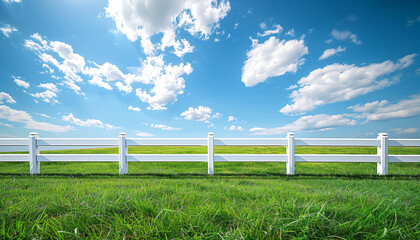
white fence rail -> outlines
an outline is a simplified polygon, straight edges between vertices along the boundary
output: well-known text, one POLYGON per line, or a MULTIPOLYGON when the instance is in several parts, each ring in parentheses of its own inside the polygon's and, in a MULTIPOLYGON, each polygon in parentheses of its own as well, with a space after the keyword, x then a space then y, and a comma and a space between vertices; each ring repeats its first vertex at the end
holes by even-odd
POLYGON ((377 139, 320 138, 295 138, 294 133, 288 133, 286 138, 214 138, 214 133, 209 133, 207 138, 126 138, 126 133, 120 133, 119 138, 39 138, 37 133, 30 133, 29 138, 0 138, 0 146, 28 146, 29 154, 0 154, 0 162, 29 162, 31 174, 40 174, 40 162, 119 162, 119 174, 128 174, 128 162, 208 162, 208 174, 214 175, 214 162, 286 162, 286 172, 290 175, 295 174, 295 162, 336 162, 340 163, 347 162, 377 163, 377 174, 382 175, 388 175, 388 163, 392 162, 405 163, 420 163, 420 155, 388 155, 388 146, 420 147, 420 139, 388 139, 387 133, 380 133, 377 139), (295 154, 295 146, 366 146, 377 147, 377 155, 362 155, 350 154, 344 155, 322 154, 295 154), (127 146, 208 146, 208 154, 128 154, 127 146), (114 146, 119 148, 119 154, 39 154, 39 148, 43 146, 114 146), (214 154, 214 146, 286 146, 286 154, 214 154))

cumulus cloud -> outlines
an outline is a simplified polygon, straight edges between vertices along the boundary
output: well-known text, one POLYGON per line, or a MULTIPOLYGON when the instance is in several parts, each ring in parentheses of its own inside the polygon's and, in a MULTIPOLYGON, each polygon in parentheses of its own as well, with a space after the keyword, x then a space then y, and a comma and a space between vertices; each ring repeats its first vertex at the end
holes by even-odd
POLYGON ((334 129, 334 127, 355 125, 357 121, 346 118, 342 115, 334 115, 320 114, 318 115, 308 116, 304 116, 300 118, 294 122, 286 125, 282 127, 270 128, 263 128, 259 127, 250 129, 250 132, 255 135, 275 135, 284 134, 288 132, 302 132, 325 131, 334 129))
POLYGON ((86 127, 92 127, 105 128, 109 130, 112 130, 117 129, 119 128, 109 124, 105 124, 101 121, 96 119, 87 119, 86 121, 82 121, 82 120, 75 117, 74 116, 71 112, 70 114, 66 115, 65 114, 62 118, 63 121, 71 122, 70 123, 81 126, 86 127))
POLYGON ((290 35, 288 36, 294 37, 295 35, 295 31, 293 28, 291 29, 287 32, 286 31, 285 35, 290 35))
POLYGON ((418 54, 411 54, 399 59, 397 62, 387 61, 380 63, 375 63, 360 67, 354 65, 338 64, 334 64, 314 70, 306 77, 301 78, 298 82, 299 89, 292 91, 291 97, 294 103, 290 105, 288 104, 279 111, 285 114, 296 113, 310 111, 318 106, 336 102, 345 101, 352 99, 370 92, 390 86, 398 82, 398 78, 384 79, 378 80, 383 76, 404 68, 414 63, 414 57, 418 54))
POLYGON ((170 131, 175 130, 181 130, 181 128, 178 128, 169 126, 162 124, 153 124, 153 122, 150 126, 153 128, 157 128, 162 130, 166 130, 170 131))
POLYGON ((31 87, 30 86, 29 82, 24 81, 22 80, 18 77, 14 77, 14 82, 19 86, 27 89, 27 88, 31 87))
POLYGON ((236 120, 238 119, 233 116, 228 116, 228 122, 234 121, 238 121, 236 120))
POLYGON ((412 117, 420 115, 420 95, 414 95, 407 99, 402 100, 397 103, 389 105, 385 103, 381 106, 380 106, 369 112, 369 111, 363 112, 366 113, 361 115, 366 118, 366 122, 374 121, 378 121, 402 118, 412 117))
MULTIPOLYGON (((347 31, 340 31, 336 29, 334 29, 331 33, 332 37, 337 40, 342 41, 344 41, 349 40, 358 45, 363 44, 361 43, 363 42, 358 39, 356 34, 352 33, 351 32, 346 30, 347 31)), ((332 41, 332 38, 331 40, 327 40, 327 43, 332 41)))
POLYGON ((198 121, 205 121, 210 119, 211 117, 212 109, 208 108, 210 107, 198 106, 197 108, 189 107, 185 112, 181 113, 181 116, 185 118, 183 119, 198 121))
POLYGON ((200 38, 207 39, 218 25, 219 21, 225 17, 230 10, 230 4, 228 1, 202 0, 198 1, 184 0, 173 1, 159 0, 150 1, 144 0, 109 0, 106 10, 107 16, 113 19, 116 25, 117 30, 126 35, 129 40, 135 41, 140 37, 140 43, 144 51, 147 55, 151 55, 159 48, 173 47, 175 54, 180 57, 193 50, 189 43, 186 39, 181 39, 176 35, 177 29, 184 29, 192 35, 200 38), (152 44, 151 37, 160 33, 163 35, 160 43, 152 44))
POLYGON ((12 109, 4 105, 0 105, 0 119, 5 119, 12 122, 16 122, 23 123, 25 124, 25 128, 30 129, 39 130, 58 133, 65 132, 72 130, 73 130, 73 128, 69 126, 64 126, 56 125, 45 122, 40 122, 33 120, 32 116, 26 112, 18 110, 12 109))
POLYGON ((130 105, 128 108, 129 111, 134 111, 138 112, 142 110, 138 107, 134 107, 130 105))
POLYGON ((19 31, 14 27, 12 27, 12 26, 8 24, 4 24, 0 29, 0 30, 4 35, 5 36, 8 38, 9 38, 11 33, 19 31))
POLYGON ((358 112, 366 113, 367 112, 372 112, 381 107, 382 107, 389 103, 388 102, 387 100, 384 100, 380 101, 376 101, 369 103, 367 103, 363 105, 358 104, 353 106, 348 107, 348 109, 353 109, 353 111, 358 112))
POLYGON ((30 95, 33 96, 35 98, 36 98, 48 103, 58 103, 60 102, 56 99, 57 95, 56 93, 50 90, 47 90, 43 92, 39 92, 32 94, 31 92, 30 95))
POLYGON ((231 125, 228 129, 230 131, 243 131, 244 129, 240 126, 231 125))
POLYGON ((7 4, 17 3, 21 3, 21 0, 3 0, 4 3, 7 4))
POLYGON ((261 37, 277 34, 281 33, 283 30, 282 26, 278 24, 273 27, 275 28, 271 30, 267 30, 265 31, 261 34, 262 33, 257 33, 257 36, 261 37))
POLYGON ((247 55, 248 59, 246 60, 242 69, 242 76, 241 80, 245 83, 245 86, 252 87, 259 83, 264 82, 267 78, 284 75, 285 73, 290 72, 295 73, 300 65, 304 64, 305 59, 301 58, 308 53, 308 48, 302 39, 298 40, 281 41, 273 36, 260 45, 257 40, 252 39, 252 49, 248 51, 247 55))
POLYGON ((338 54, 336 53, 342 52, 346 50, 346 48, 342 48, 340 45, 337 49, 331 48, 333 49, 327 49, 323 52, 322 56, 319 57, 319 60, 323 60, 328 58, 332 56, 338 54))
POLYGON ((4 92, 0 92, 0 104, 3 104, 4 102, 5 101, 12 104, 16 103, 16 102, 9 94, 4 92))
POLYGON ((171 102, 176 101, 179 94, 182 94, 185 87, 185 79, 181 76, 185 74, 189 75, 193 70, 190 64, 181 63, 177 65, 172 66, 172 64, 165 65, 161 55, 156 57, 148 57, 142 68, 142 76, 144 76, 143 81, 152 83, 155 86, 148 92, 140 88, 136 88, 136 94, 142 102, 146 102, 150 105, 150 109, 155 110, 162 110, 167 108, 164 106, 171 102))

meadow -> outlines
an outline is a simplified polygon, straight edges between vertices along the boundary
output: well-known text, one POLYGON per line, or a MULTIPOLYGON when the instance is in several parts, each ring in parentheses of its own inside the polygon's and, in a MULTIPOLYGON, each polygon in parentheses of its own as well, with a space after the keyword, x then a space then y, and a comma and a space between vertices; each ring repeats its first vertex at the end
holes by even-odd
MULTIPOLYGON (((296 176, 286 176, 286 163, 215 163, 215 176, 207 176, 207 163, 129 163, 128 169, 129 175, 118 176, 118 163, 42 163, 40 176, 29 176, 29 163, 0 163, 0 239, 224 239, 420 239, 420 163, 389 163, 389 176, 376 176, 376 164, 368 163, 296 163, 296 176)), ((296 154, 376 154, 376 147, 296 147, 296 154)), ((158 147, 129 147, 128 153, 186 154, 207 153, 207 147, 158 147)), ((285 153, 285 147, 225 147, 217 146, 214 153, 253 154, 285 153)), ((40 151, 45 154, 52 153, 73 154, 78 153, 117 154, 118 148, 40 151)), ((389 154, 420 154, 420 148, 390 147, 389 154)))

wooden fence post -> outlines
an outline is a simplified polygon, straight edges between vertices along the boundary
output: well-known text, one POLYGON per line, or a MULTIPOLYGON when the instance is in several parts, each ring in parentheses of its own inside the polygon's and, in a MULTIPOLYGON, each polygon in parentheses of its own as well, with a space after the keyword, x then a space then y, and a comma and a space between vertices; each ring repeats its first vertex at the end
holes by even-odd
POLYGON ((31 175, 36 174, 40 174, 40 162, 37 161, 37 154, 39 154, 39 150, 37 144, 38 133, 34 132, 33 132, 29 134, 29 157, 30 169, 30 173, 31 175))
POLYGON ((127 154, 126 137, 126 133, 122 132, 119 135, 119 174, 122 175, 127 174, 128 172, 127 154))
POLYGON ((377 153, 380 157, 380 162, 377 163, 377 174, 380 175, 387 175, 388 173, 388 134, 386 133, 379 133, 377 138, 380 142, 380 146, 377 147, 377 153))
POLYGON ((210 132, 209 134, 208 132, 208 174, 210 175, 214 175, 214 133, 210 132))
POLYGON ((288 133, 287 136, 287 146, 286 151, 287 149, 287 155, 288 159, 286 164, 287 172, 288 175, 294 175, 295 173, 295 140, 294 133, 288 133))

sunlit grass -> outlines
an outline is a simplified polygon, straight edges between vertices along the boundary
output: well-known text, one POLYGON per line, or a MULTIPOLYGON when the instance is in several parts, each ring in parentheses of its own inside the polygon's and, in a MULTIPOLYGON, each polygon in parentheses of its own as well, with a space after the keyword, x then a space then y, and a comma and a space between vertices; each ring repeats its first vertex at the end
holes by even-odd
MULTIPOLYGON (((129 163, 129 176, 118 176, 118 163, 41 163, 41 172, 48 175, 29 176, 29 163, 0 163, 0 239, 194 239, 341 239, 418 239, 420 216, 420 164, 390 163, 388 177, 376 177, 376 165, 371 163, 296 163, 297 176, 285 176, 285 163, 215 163, 215 176, 207 176, 207 163, 129 163)), ((376 154, 376 148, 323 148, 296 147, 296 154, 376 154)), ((129 153, 207 153, 206 147, 129 147, 129 153)), ((285 153, 285 147, 216 147, 215 153, 285 153)), ((46 151, 41 153, 68 153, 117 154, 118 148, 46 151)), ((390 148, 390 154, 420 154, 420 148, 390 148)))

